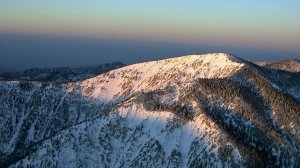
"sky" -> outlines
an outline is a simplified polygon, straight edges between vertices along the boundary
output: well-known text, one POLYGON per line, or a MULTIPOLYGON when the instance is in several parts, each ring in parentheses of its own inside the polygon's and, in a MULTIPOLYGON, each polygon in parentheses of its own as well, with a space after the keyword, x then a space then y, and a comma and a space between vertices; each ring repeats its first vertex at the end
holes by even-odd
POLYGON ((300 0, 253 0, 249 1, 241 0, 191 0, 187 1, 177 0, 154 0, 150 1, 126 0, 92 0, 88 1, 78 0, 53 0, 49 1, 31 0, 0 0, 0 68, 15 69, 22 69, 32 67, 75 66, 82 66, 116 61, 120 61, 128 64, 186 54, 193 54, 209 52, 227 52, 249 60, 264 60, 268 61, 291 58, 300 59, 300 0))

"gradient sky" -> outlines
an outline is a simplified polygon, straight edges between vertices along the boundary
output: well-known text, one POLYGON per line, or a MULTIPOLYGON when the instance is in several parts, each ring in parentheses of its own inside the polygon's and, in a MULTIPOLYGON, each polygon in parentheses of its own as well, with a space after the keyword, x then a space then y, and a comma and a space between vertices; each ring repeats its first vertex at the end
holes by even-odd
MULTIPOLYGON (((31 0, 0 0, 0 67, 23 66, 25 68, 31 66, 47 66, 40 63, 26 63, 27 56, 40 58, 32 51, 37 44, 44 43, 40 53, 46 54, 47 59, 62 57, 63 53, 51 52, 47 47, 49 40, 53 43, 59 41, 63 45, 60 39, 64 37, 69 42, 76 39, 80 43, 90 38, 94 45, 102 43, 101 49, 105 48, 102 40, 109 39, 116 43, 133 52, 118 52, 118 57, 112 57, 107 49, 105 56, 98 49, 97 53, 99 60, 94 60, 102 64, 100 60, 113 61, 120 58, 124 63, 131 63, 146 60, 146 58, 137 59, 137 55, 143 52, 134 52, 134 47, 153 48, 153 44, 164 44, 165 48, 160 45, 158 53, 152 52, 143 53, 150 59, 165 57, 161 54, 166 55, 188 53, 188 48, 193 52, 203 52, 212 50, 234 52, 238 54, 246 54, 254 56, 241 56, 251 60, 262 56, 267 53, 262 59, 270 60, 274 53, 280 54, 285 53, 287 54, 279 58, 291 57, 300 58, 300 0, 253 0, 249 1, 241 0, 192 0, 188 1, 178 0, 155 0, 149 1, 127 0, 92 0, 88 1, 78 0, 53 0, 49 1, 31 0), (19 51, 22 44, 31 40, 32 44, 27 49, 29 53, 10 51, 14 48, 19 51), (183 50, 168 52, 170 48, 179 47, 182 43, 183 50), (24 64, 10 58, 23 58, 24 64), (130 42, 132 49, 128 48, 127 42, 130 42), (48 36, 60 37, 54 40, 48 36), (195 50, 197 44, 201 50, 195 50), (150 57, 151 53, 159 55, 150 57), (103 58, 108 56, 114 59, 103 58), (42 37, 37 41, 37 36, 42 37), (140 46, 142 41, 145 46, 140 46), (94 39, 99 38, 99 42, 94 39), (127 58, 122 60, 122 56, 127 58)), ((48 66, 69 65, 65 61, 60 64, 50 62, 48 66)), ((87 54, 81 56, 77 53, 77 59, 90 58, 87 54)), ((81 63, 75 61, 72 65, 91 64, 92 62, 81 63)), ((83 48, 82 52, 92 49, 83 48)), ((52 46, 53 51, 57 49, 52 46)), ((115 47, 111 47, 112 52, 115 47)))

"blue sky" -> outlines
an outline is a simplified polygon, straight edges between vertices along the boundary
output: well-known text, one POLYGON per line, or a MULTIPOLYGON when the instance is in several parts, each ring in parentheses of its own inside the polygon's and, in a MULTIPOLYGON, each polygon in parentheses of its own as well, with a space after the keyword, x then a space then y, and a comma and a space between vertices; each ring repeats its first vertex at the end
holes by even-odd
POLYGON ((77 0, 53 0, 49 1, 27 0, 2 0, 0 3, 0 34, 23 34, 30 35, 74 37, 107 39, 180 44, 206 46, 214 46, 216 49, 221 48, 244 48, 255 51, 263 50, 277 52, 278 50, 296 54, 300 53, 300 1, 294 0, 289 0, 285 1, 281 0, 254 0, 250 1, 240 0, 209 0, 211 1, 197 0, 184 1, 180 0, 161 0, 145 1, 129 0, 125 1, 109 0, 93 0, 89 1, 77 0))

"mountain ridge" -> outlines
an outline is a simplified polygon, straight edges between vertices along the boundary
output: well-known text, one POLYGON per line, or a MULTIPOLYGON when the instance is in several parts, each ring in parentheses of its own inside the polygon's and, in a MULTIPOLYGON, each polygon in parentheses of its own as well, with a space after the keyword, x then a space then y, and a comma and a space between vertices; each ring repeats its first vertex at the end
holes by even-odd
POLYGON ((299 117, 300 103, 297 76, 291 76, 294 81, 295 91, 286 89, 290 86, 280 78, 293 73, 269 70, 231 55, 220 53, 186 56, 131 65, 119 69, 113 70, 89 79, 63 84, 32 82, 6 81, 0 82, 1 118, 1 134, 0 143, 2 156, 0 160, 1 165, 16 167, 20 166, 51 167, 63 166, 76 167, 183 167, 282 167, 295 167, 299 166, 299 117))

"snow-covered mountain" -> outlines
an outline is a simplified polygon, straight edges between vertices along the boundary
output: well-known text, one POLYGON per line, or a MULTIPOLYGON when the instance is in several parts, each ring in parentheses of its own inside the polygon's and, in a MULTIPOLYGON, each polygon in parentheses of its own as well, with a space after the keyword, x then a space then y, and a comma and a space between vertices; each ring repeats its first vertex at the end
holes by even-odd
POLYGON ((72 82, 87 79, 109 71, 115 69, 125 66, 125 65, 119 62, 115 62, 113 63, 109 63, 103 64, 96 66, 86 67, 72 68, 68 67, 48 68, 36 68, 28 69, 22 72, 9 72, 0 74, 0 78, 2 78, 2 80, 18 80, 33 81, 54 82, 72 82))
POLYGON ((192 55, 136 64, 113 70, 86 80, 61 84, 49 82, 0 81, 0 166, 5 167, 156 167, 299 167, 300 148, 300 88, 300 78, 292 73, 266 69, 231 55, 220 53, 202 55, 192 55), (291 80, 295 90, 289 89, 291 80), (288 76, 286 81, 282 76, 288 76))

